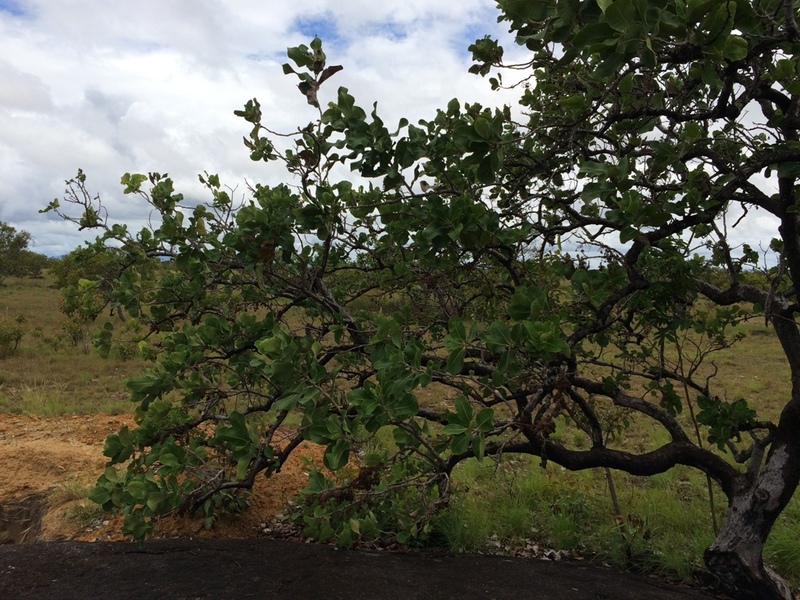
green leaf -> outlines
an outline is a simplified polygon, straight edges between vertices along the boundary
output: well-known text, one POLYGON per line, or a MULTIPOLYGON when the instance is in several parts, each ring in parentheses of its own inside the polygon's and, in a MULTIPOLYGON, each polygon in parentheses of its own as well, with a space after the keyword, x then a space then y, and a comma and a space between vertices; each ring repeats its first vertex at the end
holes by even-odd
POLYGON ((328 445, 323 456, 323 462, 326 468, 330 469, 332 471, 338 470, 346 465, 349 459, 350 447, 347 441, 340 439, 328 445))
POLYGON ((456 98, 452 98, 447 106, 447 112, 448 116, 455 116, 459 114, 460 110, 460 101, 456 98))
POLYGON ((603 13, 605 13, 609 6, 612 4, 613 0, 597 0, 597 3, 603 13))
POLYGON ((488 155, 482 159, 478 165, 476 173, 478 181, 482 184, 490 184, 494 182, 495 178, 495 171, 492 156, 488 155))
POLYGON ((477 413, 475 421, 476 423, 476 427, 479 431, 486 432, 491 431, 493 427, 494 413, 494 409, 490 408, 484 408, 477 413))
POLYGON ((299 67, 304 68, 310 68, 313 64, 314 60, 313 56, 305 45, 300 45, 302 46, 288 48, 287 53, 288 57, 299 67))
POLYGON ((491 325, 483 337, 491 353, 500 353, 505 351, 512 345, 511 332, 507 325, 500 321, 494 321, 491 325))
POLYGON ((470 445, 470 437, 465 433, 455 435, 452 439, 450 446, 450 449, 453 454, 457 455, 465 453, 468 449, 470 445))
POLYGON ((401 420, 407 419, 416 415, 419 411, 419 403, 417 397, 411 393, 405 393, 400 396, 400 398, 391 403, 388 408, 391 415, 395 418, 401 420))
POLYGON ((557 101, 558 106, 566 109, 575 110, 583 109, 585 105, 585 96, 580 93, 563 98, 559 98, 557 101))
POLYGON ((460 341, 465 342, 467 338, 466 334, 466 330, 463 322, 461 318, 456 315, 450 317, 448 324, 448 330, 451 336, 455 338, 460 341))
POLYGON ((155 513, 157 513, 159 509, 161 504, 166 497, 164 493, 160 492, 154 492, 149 495, 146 502, 146 506, 155 513))
POLYGON ((162 464, 170 467, 179 468, 182 466, 178 458, 174 454, 170 453, 167 453, 159 455, 159 460, 162 464))
POLYGON ((451 352, 449 356, 448 356, 446 368, 449 373, 455 375, 460 374, 463 368, 466 349, 462 347, 451 352))
POLYGON ((482 435, 478 435, 472 439, 472 450, 474 455, 478 461, 482 461, 484 457, 485 451, 485 439, 482 435))
POLYGON ((463 434, 467 431, 467 427, 461 424, 457 423, 451 423, 444 426, 442 430, 445 435, 458 435, 463 434))
POLYGON ((283 346, 283 341, 278 337, 271 337, 257 341, 255 345, 259 352, 267 356, 271 356, 279 353, 283 346))
POLYGON ((331 443, 332 441, 331 433, 326 423, 316 423, 310 426, 305 432, 305 438, 317 444, 323 445, 331 443))
POLYGON ((409 446, 417 446, 419 442, 413 435, 404 429, 400 427, 394 427, 392 431, 394 440, 396 444, 400 447, 409 446))
POLYGON ((723 54, 724 58, 732 62, 743 60, 748 56, 748 44, 747 40, 740 36, 736 35, 732 35, 727 39, 723 48, 723 54))
POLYGON ((582 50, 594 44, 600 44, 605 42, 614 36, 614 29, 606 22, 594 23, 580 29, 573 37, 570 41, 571 45, 577 49, 582 50))
POLYGON ((510 303, 508 312, 512 320, 517 321, 525 320, 531 317, 532 311, 532 302, 528 296, 517 292, 512 298, 510 303))
POLYGON ((490 138, 491 132, 491 126, 488 120, 482 117, 479 117, 474 121, 473 126, 476 132, 481 138, 486 139, 490 138))
POLYGON ((358 520, 353 518, 349 519, 349 524, 351 531, 357 535, 360 535, 360 524, 358 520))
POLYGON ((140 191, 141 185, 147 180, 147 176, 143 174, 135 174, 125 173, 121 178, 120 182, 125 188, 123 191, 124 194, 128 194, 140 191))
POLYGON ((469 426, 472 420, 473 410, 469 402, 465 396, 461 395, 455 399, 455 404, 457 421, 467 427, 469 426))
POLYGON ((136 480, 128 482, 126 489, 128 493, 136 500, 140 501, 145 499, 147 492, 145 483, 142 481, 136 480))
POLYGON ((511 17, 519 20, 523 22, 536 22, 542 19, 546 15, 550 3, 539 0, 505 0, 504 5, 506 13, 511 17))
POLYGON ((631 0, 617 0, 608 6, 605 12, 606 20, 610 27, 619 32, 625 33, 636 25, 636 10, 631 0))

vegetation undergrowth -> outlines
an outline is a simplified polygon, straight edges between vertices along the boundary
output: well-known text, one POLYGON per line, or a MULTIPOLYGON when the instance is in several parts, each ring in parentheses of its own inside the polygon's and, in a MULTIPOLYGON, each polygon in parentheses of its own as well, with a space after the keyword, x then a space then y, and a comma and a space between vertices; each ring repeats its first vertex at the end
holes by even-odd
MULTIPOLYGON (((595 558, 609 564, 682 581, 690 581, 696 569, 702 569, 703 551, 715 536, 709 512, 705 478, 689 469, 681 468, 649 478, 640 478, 614 472, 622 514, 616 515, 609 496, 602 470, 568 472, 556 465, 538 469, 532 458, 511 458, 500 463, 471 461, 461 466, 456 474, 452 503, 434 521, 431 542, 453 552, 488 552, 547 558, 595 558)), ((765 559, 794 585, 800 584, 800 502, 794 499, 776 526, 776 533, 765 550, 765 559)))
MULTIPOLYGON (((428 531, 413 538, 400 537, 404 543, 441 547, 454 552, 487 552, 546 557, 550 550, 576 557, 595 557, 607 563, 688 581, 695 569, 702 566, 702 553, 714 536, 709 511, 705 478, 685 467, 646 479, 613 473, 623 514, 615 515, 603 471, 568 472, 553 463, 543 470, 534 458, 515 456, 496 463, 491 460, 465 462, 454 472, 451 504, 433 519, 428 531)), ((66 318, 59 310, 61 297, 49 278, 32 280, 11 277, 0 290, 0 314, 19 318, 24 335, 19 348, 0 362, 0 412, 39 414, 43 416, 132 412, 124 382, 143 368, 140 359, 125 360, 118 356, 103 360, 96 351, 71 343, 66 318)), ((760 406, 769 414, 779 407, 781 398, 789 393, 787 378, 764 376, 786 368, 776 338, 758 322, 741 324, 742 342, 720 353, 719 362, 726 393, 733 397, 757 395, 760 406)), ((800 582, 800 503, 795 499, 781 516, 765 550, 765 560, 797 586, 800 582)), ((321 515, 334 515, 331 501, 326 508, 316 504, 312 510, 298 513, 319 525, 304 532, 318 539, 349 545, 356 539, 380 538, 391 524, 365 510, 352 512, 360 535, 355 535, 350 526, 335 531, 321 515)), ((99 507, 85 502, 87 486, 54 491, 54 503, 79 499, 70 516, 79 528, 100 517, 99 507)), ((389 433, 381 431, 365 452, 396 451, 389 433)), ((644 443, 648 434, 634 423, 626 443, 644 443)), ((286 424, 298 426, 302 416, 294 415, 286 424)), ((570 441, 579 446, 587 441, 574 434, 570 441)), ((724 517, 724 502, 719 507, 718 521, 724 517)), ((434 401, 422 395, 421 402, 434 401)))

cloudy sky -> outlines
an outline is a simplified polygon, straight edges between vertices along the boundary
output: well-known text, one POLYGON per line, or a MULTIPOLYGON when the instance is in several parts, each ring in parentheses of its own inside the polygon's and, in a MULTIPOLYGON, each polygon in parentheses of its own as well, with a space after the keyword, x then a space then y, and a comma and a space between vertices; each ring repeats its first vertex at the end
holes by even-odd
POLYGON ((330 63, 346 67, 324 86, 319 96, 322 104, 334 98, 338 86, 348 87, 362 107, 376 102, 387 125, 404 116, 413 122, 427 117, 453 97, 489 105, 503 102, 484 79, 467 73, 470 61, 467 45, 486 34, 508 40, 505 26, 498 24, 494 0, 149 0, 127 3, 96 0, 0 0, 0 220, 32 233, 35 251, 56 257, 78 246, 85 236, 54 216, 37 213, 55 197, 62 198, 66 180, 83 168, 90 189, 100 194, 113 217, 137 227, 149 215, 145 206, 120 192, 119 179, 124 172, 168 172, 187 197, 203 198, 196 175, 205 171, 216 173, 231 187, 246 180, 275 184, 281 173, 250 161, 241 140, 249 127, 232 113, 253 96, 260 100, 268 123, 277 130, 292 131, 312 119, 315 113, 295 87, 295 79, 281 73, 287 47, 307 43, 319 34, 330 63))
MULTIPOLYGON (((348 87, 360 105, 367 108, 377 101, 379 112, 390 127, 403 115, 412 122, 430 117, 453 97, 490 106, 513 101, 514 93, 493 93, 485 79, 469 74, 469 44, 486 33, 500 39, 512 61, 525 55, 511 41, 504 24, 498 24, 495 0, 141 0, 131 3, 96 0, 0 0, 0 220, 33 234, 34 250, 52 256, 64 255, 95 233, 81 233, 54 215, 41 215, 37 211, 64 194, 65 181, 83 168, 91 191, 101 196, 112 217, 138 230, 150 215, 146 205, 120 192, 119 177, 126 172, 168 172, 185 197, 198 201, 206 198, 196 176, 201 172, 218 173, 225 184, 242 189, 245 181, 275 184, 286 177, 278 165, 253 164, 241 142, 249 127, 232 113, 252 97, 258 97, 270 128, 290 133, 314 118, 316 112, 295 87, 296 78, 282 75, 287 47, 309 42, 316 35, 322 37, 329 62, 345 68, 322 87, 320 102, 332 101, 339 86, 348 87)), ((774 220, 765 214, 753 214, 734 232, 733 243, 767 244, 777 228, 774 220)))

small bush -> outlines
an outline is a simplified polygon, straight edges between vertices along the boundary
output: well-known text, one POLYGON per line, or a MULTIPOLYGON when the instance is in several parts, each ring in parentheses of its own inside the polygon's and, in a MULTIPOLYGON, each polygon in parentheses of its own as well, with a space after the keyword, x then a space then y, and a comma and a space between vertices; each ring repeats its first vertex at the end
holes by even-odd
POLYGON ((11 323, 0 318, 0 359, 8 357, 15 352, 18 348, 23 335, 23 330, 20 323, 25 321, 18 318, 16 323, 11 323))

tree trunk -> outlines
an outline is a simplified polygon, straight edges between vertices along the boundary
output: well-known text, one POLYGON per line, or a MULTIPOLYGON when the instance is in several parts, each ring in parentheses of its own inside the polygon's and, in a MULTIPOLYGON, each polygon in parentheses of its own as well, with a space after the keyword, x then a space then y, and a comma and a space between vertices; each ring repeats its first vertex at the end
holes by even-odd
POLYGON ((704 556, 707 566, 719 579, 728 592, 737 598, 773 600, 795 600, 789 585, 768 567, 763 564, 762 550, 776 518, 787 504, 797 486, 798 458, 798 440, 787 440, 779 434, 769 453, 766 463, 753 482, 747 485, 745 479, 729 500, 728 514, 714 542, 706 551, 704 556))
POLYGON ((762 562, 762 550, 770 529, 764 521, 763 511, 755 511, 749 498, 738 498, 730 505, 730 510, 715 541, 705 552, 704 558, 707 566, 719 579, 724 590, 736 598, 766 600, 795 600, 789 585, 762 562))

